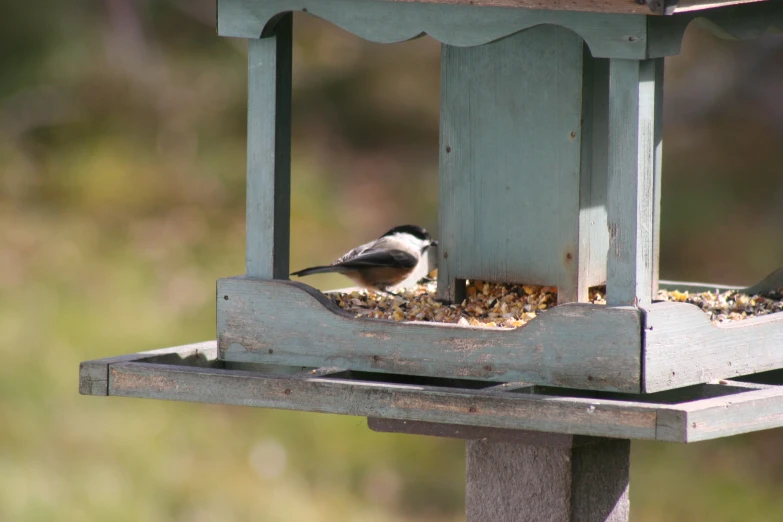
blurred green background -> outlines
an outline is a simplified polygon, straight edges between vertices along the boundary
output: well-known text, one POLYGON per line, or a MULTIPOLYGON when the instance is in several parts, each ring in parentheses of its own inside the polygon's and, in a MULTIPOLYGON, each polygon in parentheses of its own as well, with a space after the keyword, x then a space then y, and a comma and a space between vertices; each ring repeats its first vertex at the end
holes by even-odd
MULTIPOLYGON (((464 444, 456 441, 372 433, 361 418, 86 396, 76 394, 79 361, 215 338, 214 280, 243 272, 246 43, 215 36, 213 0, 41 2, 5 2, 0 26, 0 521, 454 521, 463 519, 464 444)), ((439 45, 429 38, 388 46, 367 43, 324 22, 299 15, 295 19, 292 268, 327 261, 398 223, 416 222, 436 230, 439 45)), ((783 262, 783 37, 768 36, 753 42, 725 42, 692 25, 686 36, 682 54, 667 61, 661 275, 667 278, 744 284, 755 282, 783 262)), ((783 521, 783 431, 775 430, 688 446, 634 442, 632 462, 632 521, 783 521)), ((321 277, 310 281, 321 289, 345 283, 338 278, 321 277)))

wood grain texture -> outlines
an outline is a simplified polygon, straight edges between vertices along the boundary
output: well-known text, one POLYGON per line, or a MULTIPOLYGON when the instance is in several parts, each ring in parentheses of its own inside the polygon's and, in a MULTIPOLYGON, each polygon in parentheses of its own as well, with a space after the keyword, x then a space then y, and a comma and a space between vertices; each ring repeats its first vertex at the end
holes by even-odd
POLYGON ((729 378, 783 368, 783 314, 779 313, 735 322, 725 326, 715 326, 697 306, 685 303, 660 302, 645 307, 646 319, 644 358, 644 389, 647 393, 720 379, 729 378))
POLYGON ((255 38, 270 31, 270 21, 274 22, 281 12, 304 11, 330 22, 362 38, 379 43, 391 43, 409 40, 426 34, 445 44, 462 47, 482 45, 539 25, 547 24, 560 26, 572 31, 584 39, 595 57, 645 58, 647 52, 646 35, 647 25, 643 16, 564 11, 522 9, 468 5, 376 0, 218 0, 218 32, 221 36, 255 38))
POLYGON ((412 434, 469 440, 481 440, 495 442, 503 441, 521 443, 527 445, 567 448, 577 447, 600 442, 604 438, 556 433, 547 433, 514 429, 489 428, 485 427, 448 424, 419 421, 412 421, 367 417, 368 426, 371 430, 380 432, 412 434))
POLYGON ((783 386, 777 386, 726 397, 718 397, 680 406, 684 409, 685 442, 693 442, 712 439, 779 427, 783 424, 783 386))
POLYGON ((250 40, 248 44, 248 105, 246 243, 246 273, 251 276, 268 279, 287 279, 289 271, 290 214, 291 85, 292 63, 292 15, 288 14, 277 20, 273 33, 265 38, 250 40))
POLYGON ((463 279, 554 285, 575 302, 579 254, 578 233, 579 218, 583 43, 579 37, 566 29, 550 26, 540 26, 483 46, 462 48, 445 45, 442 50, 440 175, 439 182, 439 232, 440 250, 438 287, 442 296, 454 301, 454 281, 463 279))
POLYGON ((780 32, 783 28, 783 2, 771 0, 695 11, 678 13, 672 16, 657 17, 657 16, 646 17, 647 25, 647 54, 648 58, 668 56, 679 54, 683 34, 690 23, 696 21, 715 35, 722 38, 738 40, 748 40, 757 38, 768 32, 780 32))
POLYGON ((607 266, 607 303, 611 305, 645 305, 651 301, 653 278, 653 255, 656 197, 654 186, 656 163, 656 121, 660 119, 662 107, 657 104, 656 83, 660 78, 659 68, 664 65, 661 59, 640 61, 611 59, 609 67, 609 85, 608 184, 607 215, 610 238, 607 266))
MULTIPOLYGON (((606 283, 607 256, 609 241, 606 206, 608 174, 608 147, 607 143, 608 127, 608 93, 609 63, 607 59, 595 58, 585 49, 583 61, 582 132, 581 139, 578 265, 577 269, 576 294, 567 297, 564 302, 574 301, 583 302, 589 301, 589 288, 606 283)), ((558 288, 558 300, 560 300, 560 288, 558 288)))
POLYGON ((229 277, 218 281, 218 333, 220 357, 226 360, 297 366, 337 366, 351 369, 417 375, 470 378, 493 381, 518 381, 574 388, 635 392, 640 391, 640 312, 632 308, 582 304, 564 305, 551 309, 523 327, 507 331, 417 322, 409 323, 353 318, 341 310, 318 291, 302 283, 229 277))
POLYGON ((173 363, 186 361, 190 364, 194 364, 196 360, 217 360, 217 344, 215 340, 187 345, 167 348, 81 362, 79 369, 79 392, 83 395, 95 395, 104 396, 108 395, 108 365, 119 362, 166 362, 173 363))
POLYGON ((629 512, 629 497, 630 441, 606 439, 597 444, 571 448, 539 446, 507 441, 497 442, 477 440, 467 442, 466 522, 521 522, 534 521, 627 522, 629 512))
POLYGON ((482 388, 471 381, 341 371, 335 367, 313 368, 239 363, 215 359, 215 341, 87 362, 92 368, 103 367, 108 377, 105 390, 91 389, 94 394, 277 408, 375 417, 371 424, 386 430, 414 433, 427 431, 439 436, 509 440, 535 445, 548 444, 559 447, 594 444, 594 437, 635 438, 677 442, 690 442, 783 426, 783 372, 768 372, 762 376, 765 384, 729 381, 646 395, 636 395, 556 389, 512 383, 482 388))
POLYGON ((110 366, 109 395, 236 405, 375 417, 563 433, 579 435, 650 439, 655 437, 658 406, 639 403, 621 403, 606 400, 554 397, 512 393, 498 394, 491 391, 389 383, 309 376, 305 373, 293 376, 267 375, 255 372, 189 367, 144 363, 117 363, 110 366))

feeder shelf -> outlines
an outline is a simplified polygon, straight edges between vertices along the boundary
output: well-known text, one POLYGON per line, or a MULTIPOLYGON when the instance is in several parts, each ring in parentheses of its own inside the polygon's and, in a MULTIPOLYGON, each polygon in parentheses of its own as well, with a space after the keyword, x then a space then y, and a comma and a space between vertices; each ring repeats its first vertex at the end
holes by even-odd
POLYGON ((87 395, 134 397, 307 411, 443 424, 617 438, 654 440, 686 443, 783 426, 783 371, 755 375, 747 382, 723 381, 641 396, 628 394, 557 389, 518 382, 498 384, 475 380, 434 378, 352 371, 335 367, 316 368, 231 362, 218 359, 216 341, 84 362, 80 368, 80 393, 87 395))

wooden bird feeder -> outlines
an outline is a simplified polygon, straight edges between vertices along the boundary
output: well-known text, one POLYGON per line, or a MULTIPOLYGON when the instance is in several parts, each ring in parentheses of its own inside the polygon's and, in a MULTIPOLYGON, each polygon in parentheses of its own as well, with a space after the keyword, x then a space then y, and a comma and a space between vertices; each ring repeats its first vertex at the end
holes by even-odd
POLYGON ((771 1, 661 0, 218 0, 218 34, 249 39, 246 275, 217 281, 217 341, 81 363, 81 393, 230 404, 368 416, 373 429, 468 439, 467 508, 468 522, 532 520, 627 520, 630 439, 688 442, 783 426, 783 313, 717 327, 692 304, 654 302, 658 282, 663 58, 678 53, 684 29, 697 18, 725 36, 753 39, 772 26, 783 30, 783 3, 771 1), (442 42, 441 63, 438 290, 443 298, 460 299, 466 279, 557 286, 559 305, 518 330, 494 330, 429 323, 407 323, 353 318, 312 287, 288 280, 289 254, 292 14, 305 11, 373 42, 395 43, 427 34, 442 42), (607 305, 588 304, 588 287, 606 282, 607 305))

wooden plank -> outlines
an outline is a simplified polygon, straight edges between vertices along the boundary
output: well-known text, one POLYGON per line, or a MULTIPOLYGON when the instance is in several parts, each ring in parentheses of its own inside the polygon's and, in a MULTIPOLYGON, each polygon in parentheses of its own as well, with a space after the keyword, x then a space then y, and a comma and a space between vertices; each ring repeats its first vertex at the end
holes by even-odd
POLYGON ((730 378, 765 371, 783 368, 783 314, 775 314, 734 322, 724 326, 714 326, 707 316, 695 305, 684 303, 663 302, 652 304, 646 308, 646 320, 644 362, 644 389, 647 393, 720 379, 730 378))
POLYGON ((659 284, 660 248, 661 196, 662 191, 663 129, 663 99, 664 77, 664 58, 657 58, 654 67, 654 101, 653 142, 654 151, 653 156, 653 170, 652 175, 653 179, 652 212, 652 251, 651 298, 655 299, 659 284))
POLYGON ((780 375, 769 372, 767 381, 776 385, 728 381, 691 388, 691 393, 683 390, 636 396, 651 403, 623 399, 629 395, 598 392, 579 392, 582 396, 569 395, 562 389, 555 396, 542 387, 520 387, 521 382, 484 388, 460 387, 462 381, 373 374, 352 374, 337 368, 302 369, 297 367, 248 365, 241 369, 222 368, 226 361, 216 360, 215 341, 85 362, 80 387, 82 393, 288 409, 373 417, 370 426, 380 430, 475 439, 516 441, 536 445, 546 442, 559 447, 592 444, 597 441, 588 437, 637 438, 676 442, 691 442, 783 426, 783 388, 780 375), (101 376, 90 371, 103 367, 106 377, 101 391, 101 376), (552 438, 547 434, 536 435, 515 430, 556 433, 552 438))
POLYGON ((267 279, 287 279, 289 271, 290 210, 291 85, 292 63, 292 15, 288 14, 276 21, 273 33, 265 38, 250 40, 248 44, 248 109, 246 243, 246 273, 251 276, 267 279))
POLYGON ((712 439, 779 427, 783 425, 783 386, 773 386, 765 389, 750 391, 737 395, 715 398, 679 406, 685 412, 686 442, 693 442, 712 439))
POLYGON ((113 357, 81 362, 79 370, 79 393, 83 395, 94 395, 103 396, 108 395, 108 368, 110 364, 121 362, 137 362, 141 361, 150 362, 181 362, 188 358, 201 358, 205 360, 217 360, 217 341, 207 341, 200 343, 166 348, 113 357))
POLYGON ((630 441, 604 439, 600 443, 577 447, 548 447, 507 441, 497 442, 477 440, 467 442, 467 457, 466 516, 467 522, 581 521, 592 522, 628 522, 629 502, 630 441))
POLYGON ((656 82, 660 76, 657 70, 663 62, 655 59, 642 61, 611 59, 609 69, 609 106, 608 163, 609 177, 607 207, 610 240, 607 267, 607 303, 611 305, 645 305, 651 301, 653 278, 653 252, 655 195, 654 184, 655 160, 655 121, 661 118, 661 107, 656 104, 656 82))
POLYGON ((620 403, 605 400, 553 397, 511 393, 500 394, 489 391, 447 388, 331 378, 302 376, 296 377, 272 376, 251 372, 142 363, 117 363, 110 366, 109 395, 119 396, 225 404, 422 421, 551 432, 580 435, 651 439, 655 437, 658 406, 654 405, 620 403))
POLYGON ((572 304, 555 307, 515 331, 417 322, 406 323, 350 317, 318 291, 304 284, 287 281, 264 281, 248 278, 219 279, 217 304, 220 359, 297 366, 339 366, 354 370, 478 379, 492 381, 519 381, 565 387, 639 393, 640 387, 640 313, 637 309, 583 304, 572 304))
POLYGON ((558 433, 546 433, 513 429, 492 428, 475 426, 437 423, 422 421, 414 421, 368 417, 368 426, 371 430, 379 432, 413 434, 470 440, 501 441, 509 441, 531 445, 568 448, 594 444, 603 440, 602 438, 558 433))
MULTIPOLYGON (((379 43, 391 43, 409 40, 427 34, 445 44, 462 47, 482 45, 533 27, 546 24, 564 27, 582 37, 595 57, 644 58, 647 52, 646 36, 647 26, 644 16, 565 11, 519 9, 501 6, 479 7, 472 5, 413 2, 402 2, 391 0, 218 0, 218 32, 221 36, 255 38, 270 32, 269 20, 275 20, 280 13, 292 11, 303 11, 328 21, 362 38, 379 43)), ((621 0, 631 5, 635 0, 621 0)))
POLYGON ((579 37, 566 29, 550 26, 539 26, 486 45, 467 48, 443 46, 441 69, 441 139, 439 193, 440 254, 438 280, 441 297, 454 301, 455 281, 461 279, 524 283, 558 286, 560 300, 576 301, 578 259, 579 179, 580 157, 583 43, 579 37))
POLYGON ((584 49, 583 62, 582 126, 580 172, 579 230, 578 235, 579 241, 576 292, 576 302, 589 302, 589 287, 606 284, 607 255, 609 240, 606 205, 608 166, 608 146, 606 140, 608 133, 608 93, 609 63, 607 59, 593 58, 588 49, 584 49))

